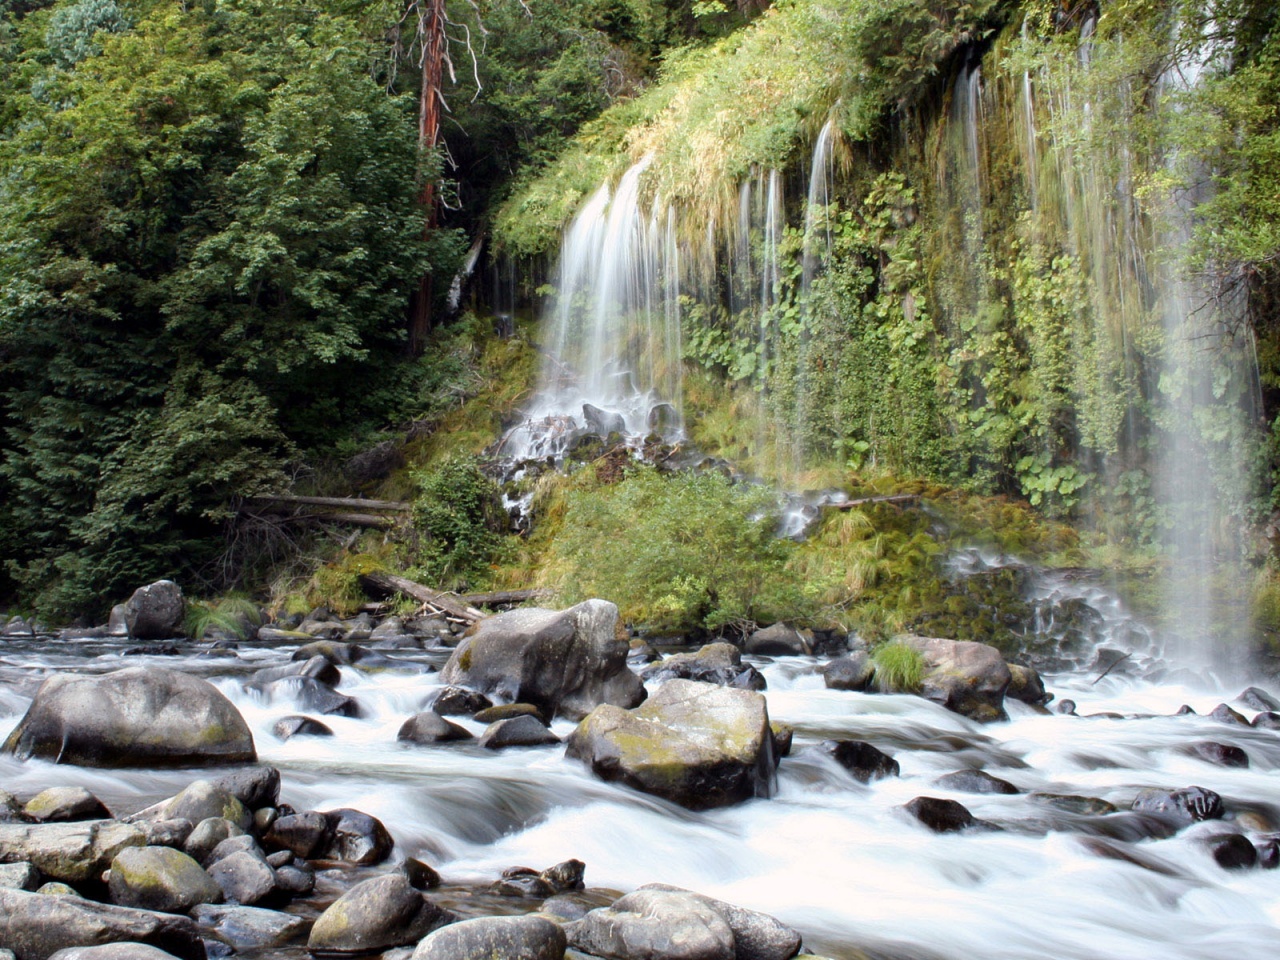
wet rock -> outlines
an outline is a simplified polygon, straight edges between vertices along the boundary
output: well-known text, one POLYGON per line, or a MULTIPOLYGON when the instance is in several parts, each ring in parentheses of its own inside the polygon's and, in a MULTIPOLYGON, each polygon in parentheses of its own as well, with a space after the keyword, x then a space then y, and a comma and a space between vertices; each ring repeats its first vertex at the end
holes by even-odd
POLYGON ((1255 845, 1258 865, 1264 869, 1275 869, 1280 866, 1280 839, 1270 837, 1265 838, 1255 845))
POLYGON ((1280 730, 1280 713, 1274 712, 1264 712, 1256 715, 1251 723, 1254 728, 1261 729, 1280 730))
POLYGON ((237 799, 250 811, 266 807, 273 807, 279 802, 280 773, 277 768, 269 766, 256 766, 224 775, 213 782, 215 786, 228 792, 237 799))
POLYGON ((196 826, 187 819, 176 819, 148 820, 139 821, 138 824, 146 835, 146 845, 161 846, 168 846, 182 849, 196 826))
POLYGON ((1209 714, 1211 718, 1223 723, 1248 726, 1248 721, 1243 715, 1236 711, 1226 704, 1223 703, 1216 706, 1209 714))
POLYGON ((457 724, 447 720, 433 711, 425 711, 408 718, 400 728, 397 735, 398 741, 426 745, 442 742, 474 739, 469 731, 457 724))
POLYGON ((411 886, 407 878, 401 873, 393 873, 361 882, 346 892, 317 918, 308 939, 308 949, 314 953, 367 953, 415 943, 432 931, 456 920, 456 916, 437 905, 411 886))
POLYGON ((643 679, 650 682, 674 679, 684 679, 734 687, 739 689, 764 690, 767 682, 754 667, 742 663, 741 653, 736 646, 722 641, 705 645, 695 652, 672 655, 645 668, 640 675, 643 679))
POLYGON ((31 891, 40 886, 40 873, 31 863, 25 862, 0 864, 0 888, 31 891))
POLYGON ((533 716, 520 716, 495 722, 488 727, 479 738, 479 745, 492 750, 514 747, 540 746, 561 743, 560 739, 544 724, 533 716))
POLYGON ((1070 699, 1064 699, 1057 704, 1057 713, 1064 715, 1076 715, 1077 706, 1075 701, 1070 699))
POLYGON ((642 702, 645 692, 641 681, 627 666, 628 644, 619 636, 616 605, 602 600, 589 600, 561 612, 535 608, 511 610, 478 622, 455 650, 440 676, 443 682, 468 686, 508 700, 532 703, 548 717, 562 715, 576 720, 603 703, 628 708, 642 702))
POLYGON ((31 799, 23 808, 24 815, 35 822, 67 822, 81 820, 111 819, 111 813, 99 799, 84 787, 55 787, 44 790, 31 799))
POLYGON ((350 717, 360 717, 362 712, 359 703, 355 698, 342 694, 313 678, 307 677, 287 677, 264 685, 261 689, 269 699, 294 702, 300 710, 327 715, 350 717))
POLYGON ((263 840, 270 847, 276 847, 289 850, 296 856, 307 860, 314 859, 329 846, 332 828, 328 819, 324 814, 313 811, 279 817, 263 840))
POLYGON ((1015 795, 1022 792, 1011 783, 981 770, 961 770, 943 776, 934 781, 935 785, 960 792, 979 794, 1015 795))
POLYGON ((114 857, 127 847, 142 846, 145 842, 145 833, 138 827, 110 820, 49 824, 0 824, 0 862, 30 862, 46 877, 76 885, 99 877, 110 865, 114 857))
POLYGON ((4 743, 3 751, 23 759, 35 758, 90 767, 201 765, 255 762, 256 754, 250 729, 234 706, 210 682, 161 667, 133 667, 103 675, 55 674, 42 684, 25 716, 4 743))
POLYGON ((263 642, 280 643, 294 643, 305 644, 315 640, 312 636, 293 629, 276 626, 264 626, 258 629, 258 639, 263 642))
POLYGON ((282 741, 297 736, 333 737, 334 733, 332 729, 322 722, 313 718, 301 715, 290 715, 277 720, 272 729, 273 734, 282 741))
POLYGON ((604 410, 589 403, 583 403, 583 419, 587 429, 590 433, 601 438, 607 438, 613 433, 626 434, 626 426, 624 417, 618 413, 604 410))
POLYGON ((1011 681, 1005 695, 1009 698, 1034 706, 1043 706, 1053 700, 1053 695, 1047 692, 1042 679, 1034 668, 1018 664, 1008 664, 1011 677, 1011 681))
POLYGON ((775 758, 784 758, 790 756, 795 733, 794 729, 788 725, 771 722, 771 732, 773 737, 775 758))
POLYGON ((382 822, 376 818, 360 811, 347 808, 342 808, 324 813, 329 826, 329 841, 323 855, 324 859, 332 859, 360 865, 371 865, 383 862, 392 852, 394 841, 382 822))
POLYGON ((293 863, 275 868, 277 886, 282 892, 295 896, 307 896, 313 892, 315 884, 315 870, 303 860, 295 859, 293 863))
POLYGON ((541 872, 541 877, 552 886, 555 892, 559 893, 584 890, 585 862, 575 859, 570 859, 557 864, 541 872))
POLYGON ((77 897, 55 896, 0 889, 0 942, 13 951, 20 960, 43 960, 64 948, 92 946, 121 942, 142 944, 166 951, 182 960, 205 960, 206 954, 194 923, 187 917, 103 904, 77 897))
POLYGON ((442 881, 440 874, 430 865, 416 858, 406 858, 400 868, 415 889, 422 890, 432 889, 439 886, 442 881))
POLYGON ((252 815, 242 802, 229 791, 208 780, 196 780, 181 791, 165 804, 161 810, 160 819, 183 818, 197 824, 209 819, 220 818, 235 824, 241 831, 247 830, 252 824, 252 815))
POLYGON ((514 870, 504 871, 503 878, 493 886, 493 893, 503 896, 542 900, 556 894, 554 887, 536 872, 527 868, 518 868, 514 870))
POLYGON ((565 930, 570 946, 591 955, 616 960, 736 960, 734 933, 725 919, 694 895, 657 889, 642 889, 622 897, 611 906, 591 911, 580 920, 566 925, 565 930))
POLYGON ((207 871, 222 892, 222 899, 229 903, 252 906, 267 900, 278 891, 275 872, 260 854, 241 849, 218 860, 207 871))
MULTIPOLYGON (((247 833, 242 835, 230 837, 218 844, 201 864, 207 869, 214 864, 235 853, 247 852, 262 859, 264 856, 256 839, 247 833)), ((285 851, 286 856, 290 855, 285 851)))
POLYGON ((1191 745, 1189 749, 1191 754, 1205 761, 1221 766, 1237 768, 1246 768, 1250 765, 1248 756, 1242 748, 1231 745, 1213 741, 1201 741, 1191 745))
POLYGON ((863 692, 870 690, 876 668, 865 651, 857 651, 831 661, 823 667, 822 672, 825 686, 830 689, 863 692))
POLYGON ((812 643, 799 631, 786 623, 778 623, 754 632, 747 639, 744 645, 744 650, 747 654, 766 656, 808 655, 812 654, 812 643))
POLYGON ((532 704, 522 703, 510 703, 492 706, 476 712, 472 719, 487 724, 523 716, 533 717, 545 725, 546 720, 541 710, 532 704))
POLYGON ((1190 705, 1182 704, 1175 713, 1175 716, 1195 716, 1198 714, 1190 705))
POLYGON ((903 808, 929 829, 936 833, 959 831, 975 825, 976 821, 966 807, 953 800, 929 797, 917 797, 907 803, 903 808))
POLYGON ((459 715, 470 716, 493 706, 492 701, 483 694, 460 686, 452 685, 443 688, 431 699, 427 702, 426 707, 443 716, 459 715))
POLYGON ((125 623, 130 637, 143 640, 168 639, 182 635, 182 624, 185 612, 185 603, 181 589, 174 581, 162 580, 137 589, 123 606, 125 623))
POLYGON ((51 881, 43 884, 38 888, 36 892, 43 895, 54 895, 78 897, 81 896, 74 888, 67 884, 56 881, 51 881))
POLYGON ((64 948, 51 955, 50 960, 176 960, 173 954, 155 947, 134 943, 113 943, 99 946, 75 947, 64 948))
POLYGON ((922 696, 966 717, 983 722, 1007 719, 1003 705, 1004 696, 1012 677, 1008 666, 995 648, 981 643, 934 638, 911 637, 904 641, 924 657, 926 668, 921 687, 922 696))
POLYGON ((877 779, 899 775, 900 769, 897 761, 871 744, 855 740, 828 740, 821 743, 820 749, 829 755, 858 781, 865 784, 877 779))
MULTIPOLYGON (((371 652, 355 644, 350 644, 334 639, 346 632, 340 623, 330 623, 327 629, 322 629, 322 633, 332 633, 331 637, 314 640, 299 647, 291 656, 292 661, 307 661, 317 656, 322 657, 337 666, 354 664, 363 655, 371 652)), ((306 628, 323 626, 315 621, 304 621, 300 630, 318 638, 321 634, 313 634, 306 628)))
POLYGON ((1113 804, 1100 798, 1075 795, 1050 793, 1046 792, 1036 792, 1031 794, 1031 798, 1067 812, 1083 816, 1102 816, 1116 813, 1119 809, 1113 804))
POLYGON ((607 704, 597 708, 581 723, 568 740, 567 756, 586 761, 597 776, 666 798, 692 809, 709 809, 772 793, 776 760, 765 698, 758 693, 684 680, 671 680, 662 685, 647 703, 631 712, 607 704))
POLYGON ((617 893, 610 891, 597 891, 586 890, 556 895, 545 900, 542 904, 539 912, 557 919, 557 922, 569 922, 581 919, 592 910, 609 906, 617 899, 617 893))
POLYGON ((1224 869, 1240 869, 1256 866, 1258 859, 1258 854, 1253 844, 1245 837, 1239 834, 1223 834, 1204 839, 1204 843, 1216 863, 1224 869))
POLYGON ((687 895, 714 911, 729 925, 734 938, 735 956, 738 960, 789 960, 799 953, 802 943, 800 934, 768 914, 756 911, 667 884, 653 883, 641 887, 640 891, 655 890, 687 895))
POLYGON ((1235 700, 1256 711, 1269 712, 1280 712, 1280 701, 1269 693, 1255 686, 1249 686, 1235 700))
POLYGON ((269 909, 236 905, 198 905, 190 913, 199 927, 238 949, 280 946, 301 936, 308 926, 306 918, 269 909))
POLYGON ((167 643, 165 644, 150 644, 130 647, 123 651, 123 656, 181 656, 182 650, 175 644, 167 643))
POLYGON ((412 960, 487 960, 498 957, 508 960, 563 960, 568 941, 560 926, 548 919, 538 916, 485 917, 463 921, 437 929, 419 943, 412 956, 412 960))
POLYGON ((1206 788, 1193 786, 1177 790, 1154 788, 1142 790, 1133 801, 1132 809, 1158 817, 1178 826, 1184 826, 1194 822, 1222 818, 1224 811, 1220 795, 1206 788))
POLYGON ((260 669, 253 674, 247 685, 252 689, 264 689, 275 682, 293 677, 307 677, 329 687, 336 687, 341 681, 340 669, 331 661, 323 656, 317 655, 305 660, 294 660, 285 665, 260 669))
POLYGON ((23 819, 22 809, 22 805, 14 795, 0 788, 0 822, 8 822, 17 819, 23 819))
MULTIPOLYGON (((301 622, 298 627, 299 631, 313 637, 317 638, 317 642, 333 643, 337 646, 347 646, 343 640, 347 631, 345 626, 339 621, 332 619, 324 619, 309 617, 301 622)), ((312 650, 304 648, 307 658, 315 654, 312 650)), ((295 659, 301 659, 295 652, 295 659)), ((341 662, 353 662, 349 659, 341 662)))
POLYGON ((112 861, 108 886, 112 900, 116 905, 175 913, 184 913, 197 904, 216 902, 222 899, 222 893, 218 885, 195 860, 183 852, 167 847, 133 847, 122 851, 112 861))
POLYGON ((204 863, 219 845, 228 839, 245 834, 245 830, 235 822, 221 817, 210 817, 196 824, 183 845, 184 851, 198 862, 204 863))

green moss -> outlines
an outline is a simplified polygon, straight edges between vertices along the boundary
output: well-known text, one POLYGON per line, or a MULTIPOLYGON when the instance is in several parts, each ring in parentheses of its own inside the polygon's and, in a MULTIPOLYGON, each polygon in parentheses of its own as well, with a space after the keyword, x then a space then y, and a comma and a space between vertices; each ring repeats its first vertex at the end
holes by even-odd
POLYGON ((879 645, 871 652, 871 659, 875 666, 875 683, 882 691, 898 693, 914 693, 919 691, 926 668, 923 656, 916 650, 900 642, 891 642, 879 645))

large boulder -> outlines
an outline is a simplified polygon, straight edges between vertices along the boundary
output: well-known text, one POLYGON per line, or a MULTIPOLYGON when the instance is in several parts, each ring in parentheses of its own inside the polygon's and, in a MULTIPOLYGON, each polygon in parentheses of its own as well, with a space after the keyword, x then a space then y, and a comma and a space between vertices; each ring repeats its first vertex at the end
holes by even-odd
POLYGON ((39 758, 61 763, 98 767, 205 765, 253 762, 257 759, 252 735, 240 712, 213 685, 197 677, 158 667, 131 667, 100 676, 53 675, 40 686, 28 711, 0 749, 21 759, 39 758))
POLYGON ((983 722, 1007 719, 1003 703, 1005 694, 1012 680, 1010 669, 997 649, 987 644, 936 638, 913 637, 906 640, 907 645, 918 651, 926 662, 921 691, 924 697, 966 717, 983 722))
POLYGON ((587 762, 597 775, 673 801, 694 810, 724 806, 756 796, 772 795, 777 761, 765 698, 759 693, 684 680, 666 682, 642 707, 629 711, 608 704, 597 707, 569 737, 567 755, 587 762))
POLYGON ((217 902, 224 898, 220 887, 193 858, 181 851, 169 847, 148 846, 127 848, 113 859, 108 885, 112 901, 118 905, 168 912, 184 913, 197 904, 217 902))
POLYGON ((736 960, 735 940, 732 929, 722 916, 694 895, 657 889, 642 889, 621 898, 611 906, 594 910, 564 928, 573 949, 609 960, 736 960))
POLYGON ((308 949, 315 954, 343 954, 370 953, 415 943, 432 931, 457 919, 455 915, 437 905, 415 888, 403 873, 392 873, 361 882, 347 891, 317 918, 309 936, 308 949))
POLYGON ((508 917, 484 917, 463 921, 443 927, 431 933, 419 943, 412 956, 412 960, 491 960, 496 957, 506 960, 563 960, 567 944, 564 932, 555 922, 540 916, 512 916, 508 917))
POLYGON ((798 954, 803 943, 799 933, 770 915, 667 884, 652 883, 641 887, 641 891, 654 890, 683 894, 714 911, 729 925, 734 937, 736 960, 789 960, 798 954))
POLYGON ((191 915, 201 928, 213 932, 221 940, 236 948, 258 948, 279 946, 301 935, 309 922, 303 917, 263 908, 234 905, 200 905, 191 910, 191 915))
POLYGON ((455 650, 440 675, 441 683, 466 685, 506 700, 535 704, 547 718, 559 715, 578 720, 602 703, 628 708, 643 702, 645 692, 642 683, 627 667, 628 643, 618 635, 618 607, 604 600, 589 600, 562 611, 534 608, 511 610, 478 622, 455 650))
POLYGON ((147 835, 138 827, 110 820, 44 824, 0 823, 0 863, 29 862, 51 879, 75 885, 98 877, 124 848, 145 845, 147 835))
POLYGON ((206 953, 194 923, 187 917, 103 904, 77 897, 48 895, 0 889, 0 943, 16 954, 19 960, 45 960, 61 949, 124 942, 139 943, 158 948, 184 960, 205 960, 206 953))
POLYGON ((813 651, 810 639, 793 627, 784 623, 777 623, 770 626, 757 630, 748 637, 743 648, 748 654, 770 656, 801 655, 810 655, 813 651))
POLYGON ((137 589, 127 602, 113 612, 113 627, 123 625, 128 636, 138 639, 168 639, 181 636, 185 605, 181 588, 173 581, 162 580, 137 589))
POLYGON ((764 690, 766 686, 765 678, 751 665, 742 663, 741 653, 737 647, 727 642, 718 642, 705 645, 695 652, 675 654, 646 667, 640 674, 645 681, 660 681, 674 679, 694 680, 745 689, 764 690))

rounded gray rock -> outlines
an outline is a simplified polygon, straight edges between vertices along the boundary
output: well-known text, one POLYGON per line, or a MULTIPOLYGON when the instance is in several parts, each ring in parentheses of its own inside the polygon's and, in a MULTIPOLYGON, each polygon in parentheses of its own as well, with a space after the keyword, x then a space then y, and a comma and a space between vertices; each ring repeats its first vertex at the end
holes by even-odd
POLYGON ((198 904, 216 902, 222 899, 222 892, 218 885, 195 860, 182 852, 168 847, 133 847, 120 852, 112 862, 108 886, 112 900, 116 905, 181 914, 198 904))
POLYGON ((485 917, 463 921, 443 927, 430 934, 419 943, 412 956, 412 960, 490 960, 496 956, 506 960, 562 960, 567 944, 566 936, 560 926, 550 920, 536 916, 515 916, 511 917, 485 917))

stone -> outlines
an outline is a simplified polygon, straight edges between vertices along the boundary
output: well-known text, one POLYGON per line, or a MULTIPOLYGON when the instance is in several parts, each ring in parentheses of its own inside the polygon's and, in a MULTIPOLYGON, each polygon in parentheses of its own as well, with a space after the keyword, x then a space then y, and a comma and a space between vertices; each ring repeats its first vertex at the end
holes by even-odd
POLYGON ((295 856, 308 860, 318 857, 329 845, 332 829, 329 820, 324 814, 313 811, 279 817, 263 840, 269 846, 290 850, 295 856))
POLYGON ((754 655, 769 656, 782 656, 811 655, 813 651, 811 641, 793 627, 784 623, 778 623, 755 631, 748 637, 744 645, 744 652, 754 655))
POLYGON ((1171 790, 1156 788, 1142 790, 1133 801, 1132 809, 1167 821, 1177 826, 1186 826, 1193 822, 1222 818, 1224 811, 1221 797, 1213 791, 1197 786, 1192 786, 1178 790, 1171 790))
POLYGON ((568 738, 567 756, 585 761, 602 780, 618 781, 696 810, 729 805, 756 796, 771 796, 774 788, 776 760, 765 698, 759 693, 685 680, 667 680, 641 708, 629 711, 607 704, 596 708, 568 738))
POLYGON ((575 859, 571 859, 557 864, 543 871, 540 876, 558 893, 584 890, 585 862, 575 859))
POLYGON ((688 895, 717 913, 729 926, 733 934, 737 960, 789 960, 798 954, 802 945, 802 938, 798 932, 769 915, 667 884, 652 883, 641 886, 641 890, 658 890, 688 895))
POLYGON ((1213 741, 1200 741, 1190 745, 1189 751, 1195 756, 1207 762, 1222 766, 1236 768, 1246 768, 1250 766, 1248 756, 1242 748, 1236 746, 1213 741))
MULTIPOLYGON (((218 844, 202 863, 206 869, 223 859, 235 853, 247 852, 261 859, 265 858, 257 841, 252 835, 246 833, 238 836, 229 837, 218 844)), ((286 850, 286 856, 291 857, 286 850)))
POLYGON ((1016 786, 1007 781, 980 770, 961 770, 943 776, 934 781, 935 785, 948 789, 966 793, 1015 795, 1021 792, 1016 786))
POLYGON ((496 957, 505 960, 562 960, 567 946, 566 936, 558 924, 541 916, 516 916, 512 917, 484 917, 461 921, 435 930, 419 943, 412 956, 412 960, 491 960, 496 957))
POLYGON ((74 885, 97 879, 110 865, 115 856, 126 848, 145 845, 145 833, 138 827, 112 820, 48 824, 0 824, 0 863, 30 862, 46 877, 74 885))
POLYGON ((1208 714, 1211 718, 1223 723, 1235 725, 1248 725, 1247 719, 1241 714, 1233 709, 1225 703, 1220 703, 1208 714))
POLYGON ((53 895, 79 897, 82 896, 74 888, 64 883, 56 881, 51 881, 41 885, 35 892, 44 895, 53 895))
POLYGON ((858 781, 865 784, 877 779, 898 775, 900 771, 898 762, 889 755, 868 743, 855 740, 829 740, 821 742, 820 749, 829 755, 858 781))
POLYGON ((705 645, 695 652, 676 654, 649 665, 641 673, 641 677, 647 682, 657 682, 672 679, 683 679, 753 690, 764 690, 767 685, 764 677, 751 665, 742 663, 740 650, 735 646, 724 641, 705 645))
POLYGON ((1035 792, 1030 795, 1032 799, 1044 803, 1066 812, 1082 816, 1103 816, 1118 813, 1118 808, 1113 804, 1101 798, 1067 794, 1061 794, 1046 792, 1035 792))
POLYGON ((560 739, 544 724, 533 716, 519 716, 495 722, 488 727, 479 738, 479 744, 487 749, 493 750, 514 747, 540 746, 560 743, 560 739))
POLYGON ((1267 711, 1257 714, 1251 723, 1254 728, 1261 729, 1280 730, 1280 713, 1267 711))
POLYGON ((1206 838, 1204 842, 1215 862, 1224 869, 1241 869, 1255 866, 1258 861, 1258 854, 1253 844, 1244 835, 1234 834, 1224 834, 1206 838))
MULTIPOLYGON (((349 665, 355 663, 361 656, 370 652, 356 644, 350 644, 330 638, 316 640, 302 646, 292 654, 291 659, 295 661, 305 661, 317 656, 323 657, 336 665, 349 665)), ((340 636, 345 631, 341 624, 330 624, 334 636, 340 636)), ((305 632, 308 625, 317 626, 313 620, 302 624, 302 628, 305 632)))
POLYGON ((23 807, 24 815, 35 822, 67 822, 81 820, 112 819, 111 813, 101 801, 84 787, 52 787, 40 792, 23 807))
POLYGON ((1032 667, 1018 664, 1007 664, 1012 678, 1005 695, 1009 698, 1034 706, 1043 706, 1053 699, 1053 695, 1047 692, 1040 674, 1032 667))
POLYGON ((97 946, 63 948, 52 955, 48 960, 175 960, 174 955, 158 948, 139 943, 113 943, 97 946))
POLYGON ((40 885, 40 873, 30 862, 24 862, 0 864, 0 888, 30 891, 37 889, 40 885))
POLYGON ((197 823, 183 845, 184 851, 194 859, 203 864, 217 847, 228 839, 245 834, 245 830, 236 823, 221 817, 210 817, 197 823))
POLYGON ((583 418, 588 432, 598 437, 607 439, 613 433, 626 434, 626 426, 624 417, 619 413, 604 410, 589 403, 583 403, 583 418))
POLYGON ((1280 712, 1280 700, 1266 691, 1254 686, 1249 686, 1235 700, 1256 711, 1267 712, 1280 712))
POLYGON ((294 896, 307 896, 313 892, 315 884, 315 870, 304 861, 295 859, 292 864, 275 868, 277 885, 280 890, 294 896))
POLYGON ((294 676, 273 681, 262 686, 261 690, 267 698, 273 701, 287 701, 295 704, 299 710, 334 716, 359 717, 362 712, 359 702, 354 698, 340 693, 312 677, 294 676))
POLYGON ((195 824, 185 819, 176 819, 139 821, 137 825, 143 830, 146 838, 146 845, 161 846, 167 846, 183 849, 195 828, 195 824))
POLYGON ((362 812, 347 807, 324 813, 329 826, 329 841, 322 857, 362 865, 373 865, 385 861, 391 854, 394 844, 392 837, 380 820, 362 812))
POLYGON ((442 742, 473 739, 473 735, 463 727, 446 719, 433 711, 429 710, 413 715, 404 722, 397 733, 397 741, 426 745, 442 742))
POLYGON ((589 600, 562 611, 528 608, 501 613, 478 622, 454 651, 439 677, 443 683, 464 685, 504 700, 532 703, 549 718, 559 715, 579 720, 601 703, 629 708, 641 703, 645 694, 642 682, 627 666, 628 643, 619 635, 617 606, 604 600, 589 600))
POLYGON ((865 651, 856 651, 846 656, 840 657, 827 663, 821 670, 826 688, 845 691, 865 692, 871 688, 875 670, 874 665, 865 651))
POLYGON ((926 667, 921 686, 921 695, 952 711, 981 722, 988 722, 1007 719, 1003 704, 1004 695, 1012 679, 1009 668, 996 648, 982 643, 934 638, 911 637, 904 642, 924 656, 926 667))
POLYGON ((229 793, 241 802, 250 811, 266 807, 273 807, 279 802, 280 773, 277 768, 269 766, 256 766, 224 775, 214 782, 215 786, 229 793))
POLYGON ((4 743, 2 751, 24 760, 34 758, 91 767, 166 766, 203 766, 257 761, 251 732, 240 713, 211 683, 194 676, 159 667, 133 667, 102 675, 56 674, 41 684, 28 711, 4 743))
POLYGON ((321 721, 303 715, 290 715, 277 720, 272 729, 273 735, 282 740, 287 740, 295 736, 333 737, 334 733, 332 729, 321 721))
POLYGON ((124 620, 128 628, 128 637, 145 640, 157 640, 174 638, 182 635, 182 625, 185 613, 185 604, 181 588, 173 581, 162 580, 137 589, 123 607, 124 620))
POLYGON ((0 788, 0 822, 8 822, 17 819, 23 819, 22 805, 14 795, 0 788))
POLYGON ((442 881, 440 874, 430 865, 416 858, 408 858, 402 863, 401 869, 413 887, 419 890, 428 890, 439 886, 442 881))
POLYGON ((307 929, 307 918, 269 909, 237 905, 217 905, 207 904, 194 907, 190 914, 199 927, 212 933, 219 939, 238 949, 281 946, 301 936, 307 929))
POLYGON ((974 826, 977 822, 967 808, 953 800, 929 797, 917 797, 907 803, 903 808, 910 814, 935 833, 955 832, 974 826))
POLYGON ((546 726, 546 720, 541 710, 532 704, 522 703, 511 703, 494 705, 476 712, 472 718, 478 722, 489 724, 503 720, 524 716, 533 717, 546 726))
POLYGON ((590 911, 583 918, 564 926, 570 946, 585 953, 610 960, 736 960, 735 938, 730 925, 715 911, 695 895, 658 889, 641 889, 622 897, 611 906, 590 911))
POLYGON ((457 715, 470 716, 493 706, 492 700, 483 694, 460 686, 452 685, 443 688, 427 701, 425 706, 441 716, 457 715))
POLYGON ((305 660, 294 660, 285 665, 260 669, 253 674, 247 684, 248 688, 260 690, 277 681, 294 677, 303 677, 312 679, 328 687, 335 687, 341 682, 341 673, 338 666, 324 656, 317 655, 305 660))
POLYGON ((314 922, 307 945, 312 953, 360 953, 380 951, 417 942, 434 930, 456 920, 456 916, 437 905, 413 887, 402 873, 392 873, 358 883, 327 908, 314 922))
POLYGON ((222 893, 217 884, 194 859, 182 852, 168 847, 132 847, 122 851, 112 860, 108 887, 112 901, 121 906, 176 913, 183 913, 200 903, 216 902, 222 899, 222 893))
POLYGON ((221 891, 223 900, 229 903, 252 906, 269 899, 277 891, 276 874, 260 854, 241 849, 217 860, 210 866, 208 872, 221 891))
POLYGON ((138 943, 164 950, 181 960, 205 960, 206 954, 195 924, 187 917, 104 904, 77 897, 47 895, 0 889, 0 942, 15 953, 19 960, 44 960, 62 949, 102 945, 121 942, 138 943))
POLYGON ((197 824, 212 818, 221 818, 234 824, 243 832, 252 825, 252 816, 243 803, 229 791, 210 781, 201 779, 194 781, 172 798, 162 807, 160 819, 183 818, 197 824))
POLYGON ((1064 699, 1057 704, 1056 712, 1062 715, 1076 715, 1077 704, 1074 700, 1068 699, 1064 699))

